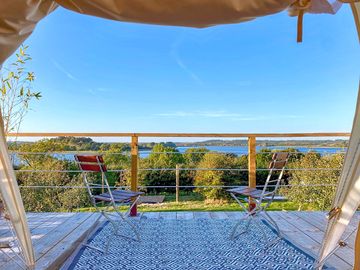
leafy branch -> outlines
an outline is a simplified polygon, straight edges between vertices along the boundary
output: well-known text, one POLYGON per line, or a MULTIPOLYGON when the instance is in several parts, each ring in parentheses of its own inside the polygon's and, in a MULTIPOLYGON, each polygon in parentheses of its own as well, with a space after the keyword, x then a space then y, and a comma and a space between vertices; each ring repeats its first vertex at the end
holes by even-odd
POLYGON ((18 132, 25 115, 26 115, 30 108, 29 106, 31 101, 35 99, 38 100, 42 97, 40 92, 33 91, 33 85, 35 78, 34 72, 27 71, 26 66, 28 62, 33 60, 27 52, 28 46, 24 46, 22 45, 16 55, 16 59, 8 68, 4 68, 1 73, 0 104, 1 111, 4 123, 4 128, 5 134, 12 132, 18 132))

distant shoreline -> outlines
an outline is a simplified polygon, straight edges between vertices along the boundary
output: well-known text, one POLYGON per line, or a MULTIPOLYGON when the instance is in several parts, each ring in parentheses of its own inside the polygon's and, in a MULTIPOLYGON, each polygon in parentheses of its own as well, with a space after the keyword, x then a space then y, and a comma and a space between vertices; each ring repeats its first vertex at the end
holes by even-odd
MULTIPOLYGON (((337 139, 335 140, 306 140, 302 139, 300 140, 257 140, 256 146, 269 147, 284 146, 293 148, 300 147, 309 146, 319 148, 332 148, 337 147, 344 148, 348 146, 348 140, 337 139)), ((185 147, 218 146, 247 146, 247 140, 207 140, 200 142, 192 142, 174 143, 178 147, 185 147)))
MULTIPOLYGON (((274 147, 278 146, 280 147, 299 148, 304 147, 329 148, 346 148, 349 141, 344 139, 324 140, 303 140, 305 139, 296 140, 290 139, 292 140, 257 140, 256 143, 257 146, 266 147, 274 147)), ((204 140, 206 141, 192 142, 153 142, 139 143, 139 149, 144 150, 151 150, 154 145, 161 143, 171 147, 196 147, 219 146, 247 146, 247 140, 204 140)), ((31 141, 17 141, 15 144, 19 146, 23 144, 32 144, 36 142, 31 141)), ((117 142, 93 142, 99 144, 114 144, 117 142)), ((129 143, 125 142, 120 142, 125 145, 130 145, 129 143)), ((14 146, 14 142, 10 142, 7 144, 14 146)))

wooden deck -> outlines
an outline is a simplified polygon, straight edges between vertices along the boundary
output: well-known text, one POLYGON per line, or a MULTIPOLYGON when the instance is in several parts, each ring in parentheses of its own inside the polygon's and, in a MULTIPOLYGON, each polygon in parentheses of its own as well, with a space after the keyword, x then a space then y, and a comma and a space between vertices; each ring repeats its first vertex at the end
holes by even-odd
MULTIPOLYGON (((35 251, 36 263, 36 269, 59 269, 59 266, 69 257, 79 244, 84 237, 95 228, 98 214, 92 213, 28 213, 27 215, 33 243, 35 251)), ((22 269, 10 260, 3 254, 0 253, 0 269, 22 269)), ((9 236, 8 225, 2 220, 0 223, 0 240, 6 240, 9 236)))
MULTIPOLYGON (((98 214, 90 213, 29 213, 28 218, 37 260, 36 269, 58 269, 73 252, 87 233, 96 227, 95 221, 97 220, 98 214)), ((289 240, 304 250, 315 256, 318 252, 326 224, 325 213, 319 212, 279 212, 270 212, 271 216, 276 220, 280 228, 289 240)), ((149 218, 182 219, 195 219, 199 218, 220 219, 237 219, 243 214, 239 212, 149 212, 142 214, 149 218)), ((328 264, 340 270, 352 269, 354 254, 355 233, 347 240, 348 246, 340 249, 329 259, 328 264)), ((4 255, 0 254, 0 269, 19 269, 17 265, 7 259, 4 255)), ((358 212, 348 228, 347 233, 354 230, 360 220, 360 214, 358 212)), ((7 228, 4 223, 0 223, 0 240, 4 240, 8 235, 7 228)))

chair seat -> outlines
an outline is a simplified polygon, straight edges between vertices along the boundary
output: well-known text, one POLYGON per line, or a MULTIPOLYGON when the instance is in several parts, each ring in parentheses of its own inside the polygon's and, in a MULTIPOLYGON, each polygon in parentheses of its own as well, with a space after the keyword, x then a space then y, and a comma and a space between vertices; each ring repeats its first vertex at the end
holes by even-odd
POLYGON ((121 195, 131 195, 133 197, 137 196, 142 195, 145 193, 143 192, 136 192, 128 190, 123 190, 117 189, 119 190, 114 190, 113 189, 112 194, 121 195))
MULTIPOLYGON (((118 202, 123 203, 131 202, 132 200, 133 199, 138 196, 144 194, 143 192, 136 192, 125 190, 115 190, 111 192, 114 199, 114 202, 118 202)), ((96 200, 101 201, 111 202, 111 198, 109 193, 108 192, 106 193, 101 193, 103 194, 93 196, 96 200)))
POLYGON ((247 196, 255 198, 260 198, 262 194, 263 190, 255 189, 257 188, 252 188, 245 186, 241 186, 239 187, 227 190, 228 192, 233 193, 238 195, 247 196))

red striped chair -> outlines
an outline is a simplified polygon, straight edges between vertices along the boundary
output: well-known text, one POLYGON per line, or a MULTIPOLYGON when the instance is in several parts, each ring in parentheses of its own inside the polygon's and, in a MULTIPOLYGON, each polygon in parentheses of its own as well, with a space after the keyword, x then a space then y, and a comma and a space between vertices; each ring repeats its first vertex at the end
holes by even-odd
MULTIPOLYGON (((138 241, 140 241, 140 235, 133 221, 128 219, 131 210, 137 203, 143 192, 135 192, 128 190, 112 189, 109 184, 106 175, 107 169, 102 156, 100 155, 75 155, 75 159, 79 167, 82 172, 84 183, 87 189, 91 201, 96 210, 102 214, 112 225, 114 230, 115 235, 138 241), (120 228, 121 221, 130 228, 134 235, 134 237, 126 235, 120 234, 118 232, 120 228), (102 178, 101 183, 93 177, 88 176, 91 173, 100 173, 102 178), (119 210, 120 207, 125 205, 129 206, 128 210, 124 213, 119 210), (120 217, 120 220, 116 219, 120 217)), ((107 253, 111 237, 109 237, 105 250, 104 250, 91 246, 90 247, 107 253)))

